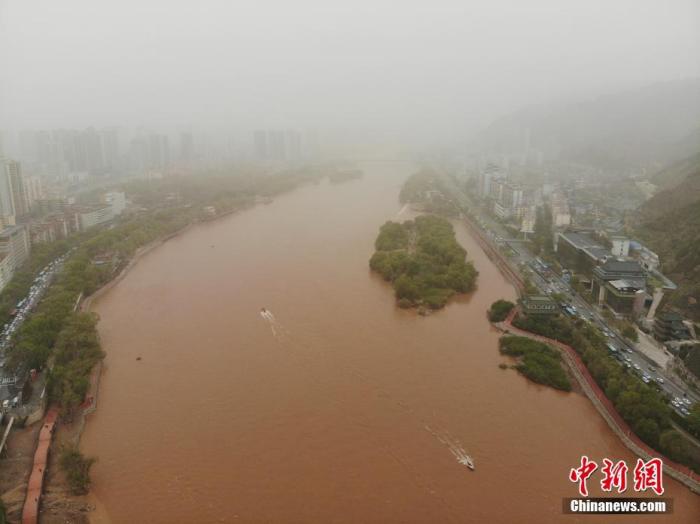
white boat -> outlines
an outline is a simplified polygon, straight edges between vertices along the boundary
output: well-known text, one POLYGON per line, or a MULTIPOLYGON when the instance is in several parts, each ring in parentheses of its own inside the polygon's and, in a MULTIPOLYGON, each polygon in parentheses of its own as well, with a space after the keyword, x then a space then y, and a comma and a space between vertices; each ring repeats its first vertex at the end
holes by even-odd
POLYGON ((471 456, 467 455, 466 455, 460 459, 459 462, 466 466, 471 470, 475 470, 475 467, 474 462, 471 456))

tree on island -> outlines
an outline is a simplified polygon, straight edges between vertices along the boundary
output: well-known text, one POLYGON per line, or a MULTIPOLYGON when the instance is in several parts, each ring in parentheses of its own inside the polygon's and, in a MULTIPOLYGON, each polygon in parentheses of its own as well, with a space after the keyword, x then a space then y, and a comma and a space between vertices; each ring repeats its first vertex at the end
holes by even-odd
POLYGON ((457 243, 453 226, 446 219, 432 215, 422 215, 413 220, 402 223, 388 222, 383 225, 375 242, 376 251, 370 260, 370 268, 379 273, 388 281, 393 284, 398 305, 404 307, 424 306, 433 309, 442 308, 453 294, 469 292, 474 288, 477 272, 471 263, 466 261, 466 251, 457 243))

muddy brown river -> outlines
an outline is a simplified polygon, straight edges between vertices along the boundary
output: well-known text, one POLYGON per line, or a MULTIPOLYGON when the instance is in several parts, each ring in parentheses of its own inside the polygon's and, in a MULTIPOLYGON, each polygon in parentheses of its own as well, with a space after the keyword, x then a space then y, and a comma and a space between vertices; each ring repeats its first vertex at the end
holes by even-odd
MULTIPOLYGON (((125 278, 98 301, 99 328, 107 358, 100 386, 98 410, 90 417, 80 446, 100 458, 93 471, 93 493, 100 504, 93 521, 122 523, 223 522, 418 522, 700 522, 700 498, 666 475, 666 495, 675 499, 674 516, 583 517, 562 514, 562 498, 578 495, 567 474, 584 453, 600 462, 603 457, 634 461, 585 397, 534 385, 512 371, 499 369, 498 334, 486 320, 485 311, 496 298, 515 298, 514 290, 459 223, 457 237, 480 272, 477 291, 427 318, 396 308, 391 288, 367 269, 379 225, 399 214, 398 191, 412 166, 395 161, 364 164, 365 178, 336 185, 325 182, 297 189, 267 205, 196 227, 145 255, 125 278), (475 457, 474 473, 457 461, 462 451, 475 457), (260 317, 260 308, 268 308, 275 320, 260 317)), ((596 495, 599 478, 595 474, 589 488, 596 495)))

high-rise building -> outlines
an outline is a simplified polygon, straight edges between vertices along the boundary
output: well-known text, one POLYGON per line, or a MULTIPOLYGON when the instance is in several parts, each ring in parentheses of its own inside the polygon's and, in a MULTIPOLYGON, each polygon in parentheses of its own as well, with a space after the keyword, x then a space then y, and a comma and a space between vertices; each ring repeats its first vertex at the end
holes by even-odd
POLYGON ((24 177, 24 186, 28 209, 30 210, 34 207, 36 202, 42 200, 46 197, 41 177, 35 176, 24 177))
POLYGON ((103 129, 101 133, 104 164, 106 171, 113 174, 120 170, 121 158, 119 134, 119 130, 113 127, 111 128, 103 129))
POLYGON ((288 130, 286 134, 287 144, 287 155, 288 159, 293 161, 301 159, 301 133, 297 130, 288 130))
POLYGON ((191 132, 183 132, 180 136, 180 142, 179 161, 185 166, 192 166, 194 159, 194 144, 193 137, 191 132))
POLYGON ((101 137, 99 133, 93 128, 87 128, 82 134, 82 139, 86 153, 87 161, 87 171, 92 175, 104 174, 104 155, 101 137))
POLYGON ((170 159, 169 144, 168 137, 160 134, 153 134, 149 136, 148 147, 148 168, 155 170, 160 170, 168 167, 170 159))
POLYGON ((256 130, 254 134, 254 143, 255 155, 258 160, 263 160, 268 158, 268 144, 267 135, 266 131, 262 130, 256 130))
POLYGON ((3 217, 7 217, 4 221, 10 224, 14 224, 17 217, 24 216, 28 211, 28 205, 20 163, 9 159, 3 159, 1 163, 3 168, 0 171, 0 213, 3 217))
POLYGON ((285 133, 281 130, 268 130, 268 148, 269 158, 280 161, 281 160, 285 160, 286 156, 285 139, 285 133))

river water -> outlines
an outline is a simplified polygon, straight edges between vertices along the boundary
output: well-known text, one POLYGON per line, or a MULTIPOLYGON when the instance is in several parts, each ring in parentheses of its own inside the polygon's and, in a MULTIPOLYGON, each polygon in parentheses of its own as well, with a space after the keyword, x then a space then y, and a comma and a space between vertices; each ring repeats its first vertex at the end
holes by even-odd
MULTIPOLYGON (((91 416, 82 439, 83 451, 100 457, 93 470, 93 493, 100 505, 92 520, 121 522, 553 522, 606 521, 602 518, 562 515, 562 497, 576 497, 576 487, 568 481, 568 471, 586 454, 600 462, 604 456, 634 462, 586 398, 531 384, 511 370, 499 370, 498 335, 485 319, 485 311, 496 298, 515 298, 513 289, 459 224, 457 236, 480 272, 477 291, 427 318, 395 308, 391 287, 369 272, 368 265, 378 227, 399 213, 398 192, 411 167, 398 161, 365 164, 365 178, 337 185, 325 183, 303 187, 268 204, 192 229, 145 255, 127 276, 96 303, 101 337, 107 354, 96 413, 91 416), (474 456, 477 471, 471 472, 456 460, 462 450, 474 456), (261 306, 270 309, 276 321, 260 317, 261 306)), ((644 521, 700 522, 700 498, 666 476, 667 495, 675 499, 674 517, 644 517, 644 521)), ((637 517, 614 517, 615 521, 635 522, 637 517)))

